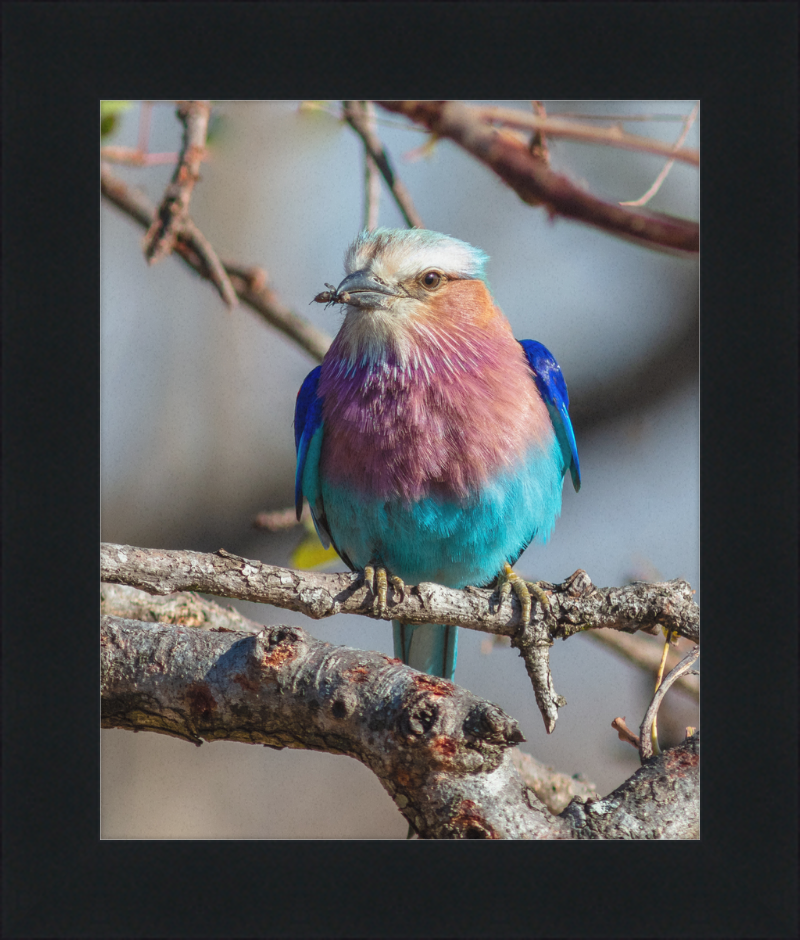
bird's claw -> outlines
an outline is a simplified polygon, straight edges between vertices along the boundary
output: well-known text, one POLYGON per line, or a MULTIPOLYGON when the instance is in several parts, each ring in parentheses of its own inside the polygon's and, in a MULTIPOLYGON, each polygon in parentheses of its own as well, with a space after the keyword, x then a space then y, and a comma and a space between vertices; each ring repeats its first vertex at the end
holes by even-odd
POLYGON ((390 576, 384 567, 368 565, 364 570, 364 580, 372 592, 377 598, 377 611, 380 617, 388 616, 388 586, 390 582, 402 599, 405 595, 405 585, 402 579, 396 576, 390 576))
POLYGON ((501 576, 502 580, 499 590, 499 596, 498 611, 502 606, 503 602, 513 589, 520 602, 522 609, 521 622, 527 625, 530 621, 532 610, 532 597, 536 598, 546 616, 551 616, 551 608, 549 599, 546 593, 537 582, 527 581, 513 571, 509 564, 505 563, 501 576))

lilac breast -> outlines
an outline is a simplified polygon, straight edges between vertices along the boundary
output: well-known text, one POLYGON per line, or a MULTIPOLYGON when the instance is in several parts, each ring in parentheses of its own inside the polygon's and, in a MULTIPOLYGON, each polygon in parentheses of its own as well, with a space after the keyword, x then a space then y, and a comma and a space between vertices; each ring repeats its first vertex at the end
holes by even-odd
POLYGON ((324 399, 325 432, 321 458, 321 475, 331 483, 350 487, 365 496, 414 502, 432 493, 463 499, 497 473, 523 459, 533 445, 550 446, 554 434, 546 408, 539 395, 520 346, 509 334, 482 336, 479 351, 455 361, 441 349, 428 348, 404 363, 390 352, 373 363, 363 358, 358 365, 350 366, 338 337, 323 362, 319 390, 324 399))

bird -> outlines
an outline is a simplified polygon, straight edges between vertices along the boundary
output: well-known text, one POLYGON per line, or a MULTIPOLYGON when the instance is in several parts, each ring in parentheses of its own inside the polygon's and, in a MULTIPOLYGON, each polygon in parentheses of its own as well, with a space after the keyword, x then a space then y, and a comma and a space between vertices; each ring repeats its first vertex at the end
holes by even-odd
MULTIPOLYGON (((580 468, 565 379, 553 355, 539 341, 515 339, 510 324, 493 299, 486 276, 487 253, 453 236, 427 230, 381 228, 359 233, 344 255, 345 278, 313 299, 343 307, 343 323, 322 361, 305 379, 297 395, 294 424, 297 459, 295 493, 298 520, 305 497, 321 542, 332 547, 351 570, 362 575, 375 596, 380 614, 388 618, 389 586, 401 597, 408 586, 428 580, 451 588, 499 587, 501 604, 512 589, 521 599, 523 620, 529 621, 533 596, 547 607, 547 594, 511 569, 531 540, 548 540, 561 509, 562 483, 568 470, 576 493, 580 487, 580 468)), ((393 620, 394 655, 413 668, 453 682, 457 655, 457 627, 432 624, 412 626, 393 620)))

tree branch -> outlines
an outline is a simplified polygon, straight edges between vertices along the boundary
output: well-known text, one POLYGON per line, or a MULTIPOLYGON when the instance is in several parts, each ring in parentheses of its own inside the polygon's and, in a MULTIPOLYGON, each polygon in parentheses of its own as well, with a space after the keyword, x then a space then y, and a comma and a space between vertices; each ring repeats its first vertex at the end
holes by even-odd
POLYGON ((602 800, 585 802, 577 796, 560 816, 570 823, 573 838, 594 840, 601 839, 637 840, 642 839, 699 840, 699 767, 700 733, 696 732, 678 745, 647 761, 622 785, 602 800))
MULTIPOLYGON (((596 145, 604 145, 631 151, 663 156, 699 167, 699 152, 690 148, 681 148, 685 134, 674 144, 627 133, 618 124, 608 128, 585 125, 540 114, 529 114, 518 109, 489 106, 471 108, 472 115, 484 121, 522 129, 531 129, 548 136, 596 145)), ((621 123, 629 119, 623 116, 617 120, 621 123)))
POLYGON ((520 604, 515 597, 498 606, 492 590, 473 588, 461 591, 429 583, 407 588, 402 596, 392 596, 390 610, 383 618, 377 611, 376 600, 360 575, 295 571, 241 558, 222 550, 214 554, 141 548, 104 543, 101 547, 101 580, 134 586, 156 595, 188 590, 270 604, 319 619, 339 613, 355 613, 381 620, 397 619, 407 624, 438 623, 509 636, 523 657, 547 731, 551 734, 564 699, 555 692, 549 666, 549 649, 555 638, 564 639, 584 630, 607 626, 625 632, 654 632, 663 627, 695 641, 699 640, 699 612, 689 585, 683 580, 653 584, 638 582, 622 588, 595 588, 585 572, 578 570, 560 586, 541 582, 549 597, 549 613, 535 605, 529 624, 520 624, 520 604))
MULTIPOLYGON (((662 646, 639 634, 630 634, 607 630, 593 630, 586 633, 591 639, 611 649, 629 662, 650 673, 655 677, 659 666, 662 646)), ((675 684, 676 688, 692 697, 695 701, 699 700, 699 683, 697 677, 692 675, 682 675, 675 684)), ((671 648, 669 655, 673 665, 678 654, 671 648)))
POLYGON ((271 626, 257 635, 201 631, 106 616, 102 622, 102 726, 154 730, 200 744, 202 740, 234 740, 276 747, 304 748, 354 756, 372 769, 420 836, 432 838, 556 838, 567 828, 527 792, 508 755, 508 749, 523 739, 516 722, 499 709, 444 680, 421 674, 386 656, 319 643, 297 627, 271 626), (148 663, 145 669, 130 668, 132 663, 148 663))
MULTIPOLYGON (((138 589, 121 585, 101 584, 101 614, 147 622, 178 625, 219 632, 243 632, 258 634, 264 630, 263 626, 245 617, 230 606, 226 609, 193 593, 179 593, 158 599, 138 589)), ((580 775, 571 775, 558 772, 515 748, 512 752, 512 762, 527 786, 531 788, 551 813, 559 814, 576 794, 585 798, 599 798, 595 786, 580 775)))
POLYGON ((663 680, 656 691, 653 699, 643 719, 640 729, 640 755, 643 762, 653 756, 653 746, 651 734, 659 707, 666 693, 675 681, 688 672, 699 656, 700 652, 699 646, 695 646, 670 672, 663 680))
POLYGON ((182 145, 171 181, 167 187, 155 218, 145 237, 144 248, 148 263, 154 264, 171 253, 179 233, 188 217, 189 203, 193 189, 200 176, 200 166, 206 154, 206 138, 211 108, 208 100, 179 101, 177 113, 184 127, 182 145))
MULTIPOLYGON (((492 127, 481 119, 481 111, 454 101, 376 101, 386 110, 404 115, 439 136, 451 139, 489 167, 529 205, 544 204, 550 213, 583 222, 648 247, 696 254, 699 250, 699 227, 696 223, 659 214, 631 210, 599 199, 582 190, 564 175, 555 173, 532 155, 524 143, 509 133, 492 127)), ((553 137, 552 120, 518 112, 527 127, 537 127, 553 137)), ((673 155, 669 145, 663 145, 667 156, 673 155)))
POLYGON ((388 156, 377 134, 370 127, 366 116, 355 101, 343 101, 344 118, 362 139, 366 151, 380 171, 401 212, 408 227, 413 228, 424 228, 424 224, 416 210, 406 188, 394 173, 388 156))
MULTIPOLYGON (((266 273, 257 267, 249 268, 235 262, 222 262, 239 298, 267 322, 293 340, 316 360, 320 362, 332 341, 329 337, 284 305, 274 290, 269 287, 266 273)), ((146 197, 120 180, 105 166, 101 166, 101 189, 103 197, 143 227, 149 228, 156 210, 146 197)), ((197 229, 193 226, 189 231, 185 229, 178 234, 174 250, 186 264, 206 279, 213 280, 201 246, 196 240, 197 229)))
MULTIPOLYGON (((495 706, 442 679, 421 674, 381 654, 336 647, 312 639, 299 628, 284 626, 267 627, 257 634, 206 631, 106 616, 101 621, 101 718, 103 727, 157 731, 199 744, 203 741, 230 740, 279 748, 304 748, 354 756, 371 769, 420 835, 427 838, 644 838, 665 808, 653 804, 651 790, 636 789, 636 776, 607 799, 622 803, 627 786, 645 806, 645 816, 629 798, 616 830, 601 818, 602 833, 589 825, 579 797, 558 817, 551 815, 519 778, 508 749, 523 739, 515 721, 495 706)), ((674 796, 667 810, 675 817, 691 818, 697 795, 696 779, 691 789, 669 780, 674 796)), ((685 838, 674 824, 664 838, 685 838)))

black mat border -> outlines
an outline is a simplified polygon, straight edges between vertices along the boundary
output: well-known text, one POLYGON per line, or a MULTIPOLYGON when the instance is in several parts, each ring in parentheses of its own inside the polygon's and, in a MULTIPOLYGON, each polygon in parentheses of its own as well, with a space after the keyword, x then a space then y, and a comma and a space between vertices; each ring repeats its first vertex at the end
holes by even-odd
POLYGON ((792 936, 796 934, 796 248, 796 6, 792 4, 104 4, 4 4, 3 23, 3 934, 8 937, 495 936, 792 936), (703 840, 697 843, 530 846, 523 844, 232 842, 99 843, 96 636, 99 449, 97 99, 160 96, 168 89, 175 97, 498 97, 693 98, 702 99, 702 497, 704 648, 703 840))

